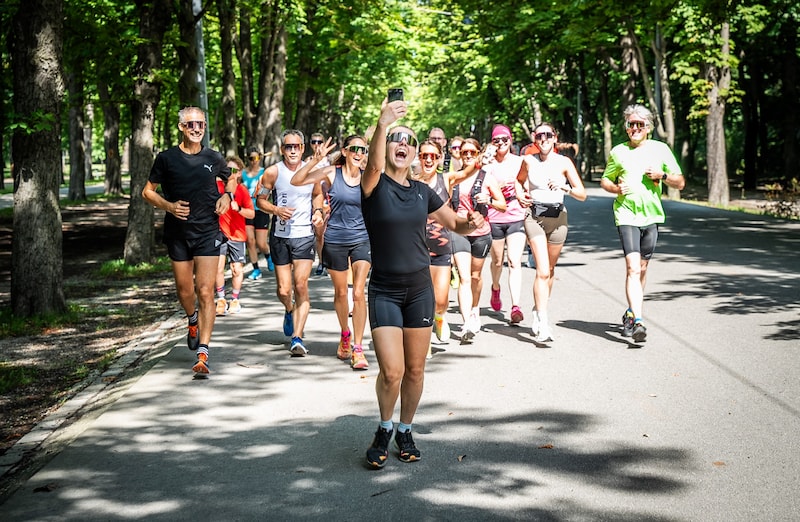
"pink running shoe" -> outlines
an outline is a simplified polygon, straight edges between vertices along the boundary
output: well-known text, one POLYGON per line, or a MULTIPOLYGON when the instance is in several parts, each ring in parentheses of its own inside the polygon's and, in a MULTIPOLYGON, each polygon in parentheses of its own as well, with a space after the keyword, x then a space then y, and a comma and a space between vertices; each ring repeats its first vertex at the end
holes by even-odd
POLYGON ((518 305, 513 305, 511 312, 511 324, 517 324, 523 321, 524 317, 518 305))
POLYGON ((491 294, 490 305, 494 311, 500 311, 502 307, 502 302, 500 296, 500 289, 495 289, 491 288, 491 294))

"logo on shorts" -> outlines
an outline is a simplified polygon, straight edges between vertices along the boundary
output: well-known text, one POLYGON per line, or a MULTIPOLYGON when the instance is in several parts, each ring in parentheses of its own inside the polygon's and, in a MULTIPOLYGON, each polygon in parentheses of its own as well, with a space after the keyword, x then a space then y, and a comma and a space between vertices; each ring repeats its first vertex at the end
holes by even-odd
POLYGON ((208 165, 204 164, 204 168, 208 169, 209 172, 212 172, 213 167, 212 165, 208 165))
POLYGON ((423 316, 422 321, 427 324, 431 324, 431 319, 423 316))

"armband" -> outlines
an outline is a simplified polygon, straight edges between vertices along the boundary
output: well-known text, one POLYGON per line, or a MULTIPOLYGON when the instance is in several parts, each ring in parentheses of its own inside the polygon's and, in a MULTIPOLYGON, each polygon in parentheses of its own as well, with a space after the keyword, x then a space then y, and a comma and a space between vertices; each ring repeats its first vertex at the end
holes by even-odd
POLYGON ((271 189, 268 189, 262 186, 260 186, 259 189, 257 196, 266 196, 268 197, 271 193, 271 189))

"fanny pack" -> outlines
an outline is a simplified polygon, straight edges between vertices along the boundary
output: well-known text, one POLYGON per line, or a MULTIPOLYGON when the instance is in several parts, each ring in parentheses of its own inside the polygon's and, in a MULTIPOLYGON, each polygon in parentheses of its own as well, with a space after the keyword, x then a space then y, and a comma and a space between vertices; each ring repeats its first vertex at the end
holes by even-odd
POLYGON ((537 217, 558 217, 564 208, 564 203, 558 203, 548 204, 544 203, 534 202, 532 209, 533 215, 537 217))

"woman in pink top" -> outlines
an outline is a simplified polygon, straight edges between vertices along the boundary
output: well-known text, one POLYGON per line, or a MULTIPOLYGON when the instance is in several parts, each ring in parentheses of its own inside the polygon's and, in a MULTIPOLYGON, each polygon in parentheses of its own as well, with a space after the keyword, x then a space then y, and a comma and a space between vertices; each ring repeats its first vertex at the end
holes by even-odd
MULTIPOLYGON (((481 327, 478 305, 482 287, 482 270, 491 245, 491 229, 489 223, 485 221, 484 225, 465 236, 451 233, 451 241, 454 260, 460 275, 471 274, 471 285, 462 280, 458 290, 458 302, 463 321, 461 336, 461 342, 471 341, 481 327)), ((493 210, 502 212, 507 205, 497 181, 483 169, 470 175, 462 181, 454 185, 451 200, 458 216, 468 216, 474 209, 485 215, 493 210)), ((474 138, 466 138, 462 144, 461 155, 465 168, 478 163, 479 143, 474 138)))
POLYGON ((522 188, 517 180, 518 176, 527 167, 521 157, 511 152, 512 138, 510 129, 504 125, 495 125, 492 134, 492 146, 496 147, 494 162, 483 167, 497 180, 507 204, 505 212, 489 209, 488 219, 491 224, 492 245, 491 250, 492 263, 490 267, 492 279, 490 304, 493 310, 499 311, 503 308, 500 296, 500 277, 502 272, 504 257, 504 250, 507 251, 509 293, 511 298, 510 324, 519 324, 524 318, 518 305, 520 300, 522 275, 521 270, 521 263, 526 240, 524 228, 525 210, 517 199, 517 195, 522 193, 522 188))

